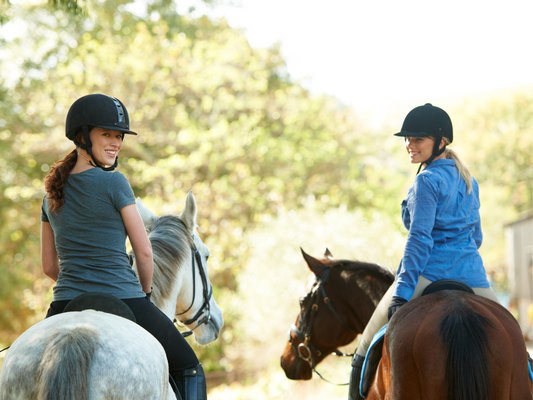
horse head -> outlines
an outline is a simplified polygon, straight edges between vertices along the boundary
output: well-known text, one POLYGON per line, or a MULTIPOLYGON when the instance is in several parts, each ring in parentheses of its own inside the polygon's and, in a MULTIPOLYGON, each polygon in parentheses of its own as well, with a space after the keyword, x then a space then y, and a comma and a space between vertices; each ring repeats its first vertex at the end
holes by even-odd
POLYGON ((288 378, 298 380, 309 380, 316 365, 331 353, 337 353, 339 347, 349 344, 362 332, 380 298, 393 281, 393 275, 377 265, 347 260, 335 260, 328 249, 321 260, 312 257, 301 250, 308 267, 312 274, 308 291, 300 300, 301 311, 288 333, 288 340, 281 357, 281 366, 288 378))
POLYGON ((207 263, 209 256, 209 250, 197 234, 196 225, 197 206, 193 194, 189 192, 186 198, 184 209, 180 215, 169 215, 157 216, 144 205, 139 197, 136 204, 146 228, 153 249, 154 267, 152 301, 159 308, 171 319, 178 317, 179 321, 193 332, 197 343, 206 344, 216 340, 223 325, 223 314, 212 295, 212 286, 209 280, 207 263))

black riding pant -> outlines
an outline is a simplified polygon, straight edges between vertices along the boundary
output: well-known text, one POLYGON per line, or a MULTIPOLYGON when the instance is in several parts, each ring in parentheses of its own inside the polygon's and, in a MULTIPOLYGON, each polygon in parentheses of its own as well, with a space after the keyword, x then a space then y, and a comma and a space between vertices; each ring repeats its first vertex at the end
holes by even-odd
MULTIPOLYGON (((172 321, 147 298, 135 298, 131 299, 121 299, 132 311, 135 316, 137 323, 149 332, 160 342, 164 349, 169 363, 169 369, 170 375, 174 377, 178 371, 195 367, 199 364, 199 360, 191 347, 174 325, 172 321)), ((47 313, 46 318, 63 312, 70 300, 64 301, 55 301, 51 303, 47 313)))

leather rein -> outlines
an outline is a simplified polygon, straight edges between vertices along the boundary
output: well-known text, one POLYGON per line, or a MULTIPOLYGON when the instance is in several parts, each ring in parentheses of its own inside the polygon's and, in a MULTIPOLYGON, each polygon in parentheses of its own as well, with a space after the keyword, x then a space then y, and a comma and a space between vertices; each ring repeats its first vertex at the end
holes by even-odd
MULTIPOLYGON (((178 320, 183 325, 190 325, 197 321, 205 310, 205 316, 197 322, 195 327, 188 331, 181 334, 185 337, 192 335, 194 330, 203 324, 207 324, 211 319, 210 307, 209 303, 212 296, 213 290, 212 285, 208 284, 207 277, 201 262, 201 256, 197 249, 195 244, 193 243, 191 247, 192 259, 193 294, 191 305, 184 312, 174 315, 179 316, 185 314, 191 309, 195 301, 196 293, 196 283, 195 264, 197 265, 203 286, 203 297, 204 301, 202 305, 195 315, 191 319, 184 321, 178 320)), ((177 323, 178 319, 174 319, 174 323, 177 323)))
MULTIPOLYGON (((288 332, 288 340, 296 356, 300 359, 308 363, 310 367, 319 377, 325 381, 340 386, 347 385, 350 383, 338 384, 329 381, 322 376, 316 369, 315 358, 321 356, 322 352, 311 342, 311 332, 314 324, 314 320, 321 300, 327 305, 329 309, 345 329, 353 333, 357 333, 349 327, 348 327, 336 311, 325 291, 324 286, 330 274, 331 268, 327 268, 322 275, 322 277, 317 279, 308 295, 300 302, 301 312, 300 310, 299 328, 293 323, 288 332), (291 332, 302 342, 296 347, 292 340, 291 332)), ((336 356, 345 357, 352 357, 354 354, 344 354, 337 349, 333 352, 336 356)))

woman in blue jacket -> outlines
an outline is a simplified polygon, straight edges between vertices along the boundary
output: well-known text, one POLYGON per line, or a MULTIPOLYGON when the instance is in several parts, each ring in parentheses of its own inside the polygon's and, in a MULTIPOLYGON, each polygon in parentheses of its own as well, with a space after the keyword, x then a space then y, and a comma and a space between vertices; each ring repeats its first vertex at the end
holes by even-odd
POLYGON ((406 149, 409 154, 411 163, 421 163, 414 182, 401 206, 403 224, 409 232, 402 260, 394 283, 381 300, 363 333, 353 359, 349 399, 360 399, 359 388, 361 369, 370 343, 377 332, 392 316, 397 309, 410 300, 418 297, 430 283, 444 279, 455 279, 468 284, 477 294, 498 302, 498 298, 490 286, 478 249, 482 242, 479 209, 480 205, 478 184, 454 151, 446 147, 453 141, 453 131, 451 119, 445 111, 428 103, 415 108, 406 116, 401 131, 395 135, 405 138, 406 149))

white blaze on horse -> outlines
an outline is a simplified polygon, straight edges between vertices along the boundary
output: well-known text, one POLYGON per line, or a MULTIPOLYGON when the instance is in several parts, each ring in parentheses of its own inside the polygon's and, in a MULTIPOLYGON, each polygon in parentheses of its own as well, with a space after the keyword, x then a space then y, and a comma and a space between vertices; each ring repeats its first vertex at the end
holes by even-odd
MULTIPOLYGON (((79 312, 68 312, 45 319, 24 332, 13 344, 6 355, 0 375, 0 400, 29 399, 49 400, 66 399, 72 400, 129 399, 176 399, 169 382, 168 362, 162 346, 152 335, 132 321, 112 314, 91 310, 79 312)), ((159 217, 149 210, 137 198, 137 206, 147 230, 153 248, 154 268, 152 302, 171 319, 178 315, 183 324, 193 331, 196 341, 202 345, 216 340, 223 325, 223 314, 213 298, 207 271, 208 250, 196 233, 196 204, 193 194, 189 191, 181 216, 167 215, 159 217)), ((130 255, 134 267, 134 258, 130 255)))

